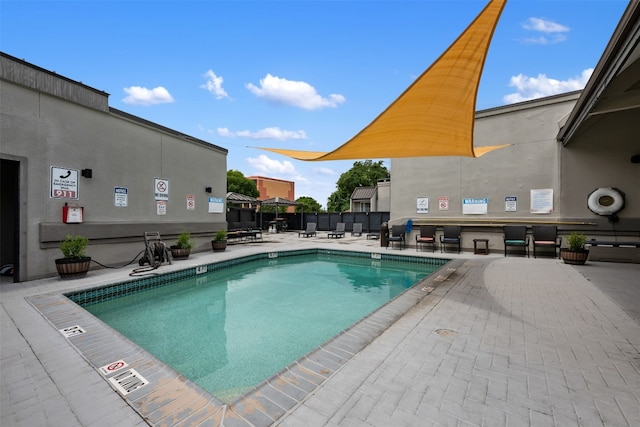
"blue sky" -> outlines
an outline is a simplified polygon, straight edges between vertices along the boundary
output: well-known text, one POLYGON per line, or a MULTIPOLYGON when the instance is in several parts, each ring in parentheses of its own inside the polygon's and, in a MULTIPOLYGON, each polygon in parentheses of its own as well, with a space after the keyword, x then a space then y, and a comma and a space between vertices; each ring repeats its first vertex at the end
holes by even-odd
MULTIPOLYGON (((354 161, 302 162, 251 147, 274 147, 328 152, 350 139, 378 115, 449 46, 483 8, 489 0, 386 0, 143 1, 58 1, 0 0, 0 50, 110 94, 110 106, 228 149, 228 168, 251 174, 296 181, 296 197, 311 196, 324 206, 340 174, 351 168, 354 161)), ((509 0, 506 5, 492 41, 478 93, 477 110, 484 109, 582 88, 603 52, 628 2, 624 0, 509 0)))

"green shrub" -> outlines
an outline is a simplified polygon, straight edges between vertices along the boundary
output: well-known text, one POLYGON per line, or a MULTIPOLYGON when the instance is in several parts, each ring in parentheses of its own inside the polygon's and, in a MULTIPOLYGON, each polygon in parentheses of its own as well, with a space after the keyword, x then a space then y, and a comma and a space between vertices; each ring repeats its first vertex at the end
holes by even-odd
POLYGON ((80 259, 85 257, 85 250, 88 244, 88 240, 85 236, 77 235, 74 237, 68 233, 65 240, 61 242, 60 246, 60 250, 62 251, 64 258, 75 259, 80 259))
POLYGON ((194 241, 190 239, 190 233, 186 232, 182 232, 178 237, 176 241, 176 246, 182 249, 192 249, 195 245, 194 241))
POLYGON ((568 249, 574 251, 579 251, 585 249, 586 240, 586 236, 581 233, 573 232, 568 238, 568 249))
POLYGON ((227 239, 227 231, 225 230, 219 230, 215 235, 214 240, 217 241, 223 241, 227 239))

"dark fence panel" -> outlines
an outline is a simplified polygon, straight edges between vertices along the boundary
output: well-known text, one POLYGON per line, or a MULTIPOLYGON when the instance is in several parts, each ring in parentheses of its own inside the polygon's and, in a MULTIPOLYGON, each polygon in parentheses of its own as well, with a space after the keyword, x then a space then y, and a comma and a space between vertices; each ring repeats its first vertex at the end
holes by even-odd
POLYGON ((390 212, 358 212, 356 213, 346 212, 344 213, 309 213, 304 215, 304 223, 300 229, 304 229, 307 223, 312 222, 318 223, 317 230, 322 231, 327 231, 334 230, 338 222, 343 222, 346 224, 345 228, 347 232, 352 231, 354 223, 363 223, 363 232, 380 232, 380 225, 384 222, 388 222, 390 218, 390 212))
MULTIPOLYGON (((362 223, 364 233, 380 231, 380 225, 384 222, 388 222, 390 218, 390 212, 346 212, 344 213, 304 213, 304 215, 297 213, 282 213, 278 214, 278 218, 284 218, 287 223, 287 230, 304 230, 307 223, 313 222, 317 223, 317 230, 322 231, 326 231, 335 230, 337 223, 343 221, 346 225, 345 229, 348 232, 352 231, 354 223, 362 223)), ((275 212, 255 212, 255 210, 246 208, 236 208, 230 207, 227 212, 227 221, 229 229, 242 229, 258 227, 266 231, 269 227, 269 222, 274 220, 276 216, 275 212)))

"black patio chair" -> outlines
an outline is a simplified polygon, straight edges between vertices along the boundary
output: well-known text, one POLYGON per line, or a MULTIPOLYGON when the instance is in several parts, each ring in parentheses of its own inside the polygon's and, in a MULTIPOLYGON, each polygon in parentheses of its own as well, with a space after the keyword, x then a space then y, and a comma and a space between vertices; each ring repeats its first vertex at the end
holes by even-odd
POLYGON ((519 247, 523 248, 523 255, 529 256, 529 239, 526 235, 527 230, 525 226, 503 226, 504 236, 504 256, 507 257, 507 250, 509 246, 515 247, 519 247))
POLYGON ((456 245, 458 250, 457 252, 460 253, 461 249, 461 226, 443 226, 443 235, 440 236, 441 252, 446 251, 446 244, 456 245))
POLYGON ((536 248, 553 248, 554 257, 559 257, 559 247, 560 249, 563 237, 557 236, 557 226, 553 225, 534 225, 532 228, 532 240, 534 259, 537 255, 536 248))
POLYGON ((421 245, 430 245, 432 249, 432 252, 435 252, 436 241, 435 238, 436 230, 436 226, 428 225, 420 225, 420 233, 416 237, 416 251, 418 251, 421 245))

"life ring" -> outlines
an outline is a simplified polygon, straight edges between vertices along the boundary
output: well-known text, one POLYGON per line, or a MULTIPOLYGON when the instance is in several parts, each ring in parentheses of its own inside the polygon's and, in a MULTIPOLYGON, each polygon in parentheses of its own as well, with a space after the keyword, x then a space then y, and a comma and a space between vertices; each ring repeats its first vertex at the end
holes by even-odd
POLYGON ((604 188, 599 188, 590 193, 588 197, 588 208, 593 212, 602 216, 610 216, 615 214, 624 208, 625 201, 624 194, 618 189, 610 187, 602 187, 604 188))

